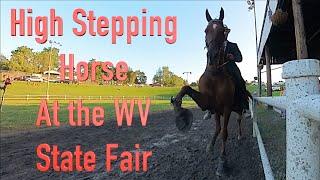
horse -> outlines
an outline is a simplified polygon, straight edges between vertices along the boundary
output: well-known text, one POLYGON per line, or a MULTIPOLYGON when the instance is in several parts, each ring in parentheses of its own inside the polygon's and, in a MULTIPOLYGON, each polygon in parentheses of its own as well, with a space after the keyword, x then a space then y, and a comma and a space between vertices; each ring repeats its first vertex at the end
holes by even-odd
MULTIPOLYGON (((7 86, 11 84, 11 82, 10 78, 6 78, 6 80, 1 84, 0 85, 0 90, 4 90, 3 91, 0 104, 0 113, 2 110, 2 105, 4 98, 5 93, 7 86)), ((1 116, 1 112, 0 114, 1 116)))
MULTIPOLYGON (((208 24, 205 30, 205 37, 206 47, 208 51, 207 54, 207 65, 205 70, 199 80, 199 86, 198 84, 199 91, 195 90, 187 85, 182 87, 180 91, 175 97, 171 97, 171 104, 173 105, 176 117, 176 124, 179 130, 185 131, 191 127, 192 121, 192 112, 189 110, 182 107, 182 98, 186 95, 190 96, 203 111, 208 110, 213 114, 215 114, 216 129, 211 141, 208 144, 206 149, 207 153, 213 153, 213 148, 219 134, 221 134, 223 142, 222 141, 218 167, 217 165, 216 175, 221 176, 225 173, 224 166, 226 159, 226 143, 228 135, 227 127, 232 110, 238 114, 238 140, 240 140, 242 134, 241 129, 241 121, 244 109, 241 105, 239 98, 235 98, 235 84, 234 80, 227 72, 225 66, 228 62, 225 52, 225 47, 224 42, 225 40, 223 18, 224 20, 224 11, 221 7, 219 19, 213 19, 206 9, 206 17, 208 24), (220 116, 223 116, 223 126, 221 129, 220 116)), ((250 93, 247 90, 247 96, 251 97, 250 93)))
POLYGON ((5 91, 8 84, 9 86, 11 83, 11 82, 10 78, 6 78, 6 80, 1 84, 0 85, 0 90, 1 90, 5 91))

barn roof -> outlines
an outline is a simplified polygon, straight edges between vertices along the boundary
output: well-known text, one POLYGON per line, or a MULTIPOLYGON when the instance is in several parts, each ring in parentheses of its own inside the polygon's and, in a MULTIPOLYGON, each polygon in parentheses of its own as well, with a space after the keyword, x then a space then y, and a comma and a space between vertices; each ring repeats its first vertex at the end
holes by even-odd
MULTIPOLYGON (((268 46, 272 57, 271 64, 282 64, 286 62, 291 60, 296 59, 296 48, 295 33, 293 16, 292 9, 292 4, 291 0, 268 0, 266 4, 263 26, 261 32, 260 40, 258 50, 258 64, 265 64, 264 51, 264 47, 268 46), (289 13, 285 22, 281 24, 277 24, 272 22, 273 16, 277 9, 280 9, 284 12, 289 13)), ((301 0, 301 3, 305 27, 306 39, 308 48, 309 58, 320 59, 320 0, 301 0)))

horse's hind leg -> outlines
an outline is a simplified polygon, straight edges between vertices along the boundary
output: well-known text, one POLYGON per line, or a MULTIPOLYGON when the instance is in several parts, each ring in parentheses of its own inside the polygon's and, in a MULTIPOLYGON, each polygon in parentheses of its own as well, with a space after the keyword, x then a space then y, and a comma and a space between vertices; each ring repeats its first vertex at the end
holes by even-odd
POLYGON ((211 141, 207 144, 207 148, 206 149, 207 153, 213 153, 213 148, 217 138, 221 130, 220 117, 220 113, 219 116, 217 112, 215 115, 216 125, 216 129, 211 141))
POLYGON ((176 99, 181 101, 182 99, 186 94, 190 96, 202 110, 207 110, 209 106, 209 99, 207 95, 202 94, 199 92, 193 89, 189 86, 183 86, 178 94, 177 93, 176 99))

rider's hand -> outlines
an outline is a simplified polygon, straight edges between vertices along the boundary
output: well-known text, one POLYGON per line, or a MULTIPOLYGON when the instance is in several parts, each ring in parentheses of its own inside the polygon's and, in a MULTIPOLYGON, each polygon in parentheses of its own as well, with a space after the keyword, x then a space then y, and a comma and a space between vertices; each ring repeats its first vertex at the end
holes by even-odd
POLYGON ((229 54, 231 53, 227 54, 227 59, 230 60, 234 60, 234 58, 233 54, 229 54))

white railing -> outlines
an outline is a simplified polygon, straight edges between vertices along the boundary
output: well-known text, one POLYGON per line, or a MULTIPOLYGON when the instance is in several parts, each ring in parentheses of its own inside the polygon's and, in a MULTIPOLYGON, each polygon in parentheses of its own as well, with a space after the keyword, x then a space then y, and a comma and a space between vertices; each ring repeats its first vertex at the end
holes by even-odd
MULTIPOLYGON (((45 99, 54 100, 80 100, 78 99, 85 100, 105 100, 124 99, 144 99, 149 98, 152 100, 167 100, 169 101, 171 97, 169 96, 101 96, 93 95, 89 96, 89 95, 84 96, 64 95, 18 95, 9 95, 4 97, 5 100, 22 100, 26 101, 37 100, 45 99)), ((187 96, 183 98, 186 100, 191 100, 191 98, 187 96)))
POLYGON ((290 180, 293 179, 303 179, 320 180, 320 87, 318 78, 320 75, 320 61, 313 59, 304 59, 286 62, 283 66, 282 78, 286 80, 286 95, 281 97, 255 97, 252 105, 253 111, 253 135, 257 137, 261 142, 258 141, 266 179, 273 179, 273 177, 269 162, 265 152, 257 124, 256 104, 258 102, 264 103, 268 105, 286 110, 286 178, 290 180))

